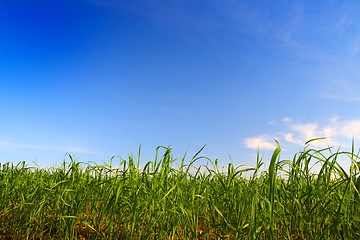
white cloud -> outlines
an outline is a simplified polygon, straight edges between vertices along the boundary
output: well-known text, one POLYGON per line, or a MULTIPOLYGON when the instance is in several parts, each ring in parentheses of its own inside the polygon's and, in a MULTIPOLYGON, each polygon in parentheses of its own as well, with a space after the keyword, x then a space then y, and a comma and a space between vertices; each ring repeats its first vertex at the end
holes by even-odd
POLYGON ((264 135, 262 136, 261 136, 250 138, 245 139, 245 146, 248 148, 254 149, 258 149, 258 147, 265 150, 272 150, 276 148, 277 146, 276 144, 269 140, 269 137, 265 135, 264 135))
MULTIPOLYGON (((339 120, 339 117, 336 116, 329 119, 328 123, 324 124, 314 123, 316 122, 304 123, 294 123, 290 122, 290 118, 283 118, 282 120, 285 124, 285 131, 274 134, 273 138, 279 139, 283 138, 286 142, 297 145, 302 146, 309 140, 317 138, 325 138, 325 139, 314 141, 310 143, 313 147, 324 148, 331 146, 337 147, 344 146, 349 146, 346 144, 342 144, 343 141, 350 141, 354 138, 356 140, 360 140, 360 120, 339 120)), ((263 136, 252 137, 245 139, 245 146, 248 148, 255 149, 259 148, 269 150, 276 148, 276 144, 271 141, 271 137, 268 135, 261 135, 263 136)))
POLYGON ((290 131, 280 134, 284 137, 285 141, 299 145, 303 145, 307 141, 316 138, 321 138, 323 137, 327 139, 319 141, 315 141, 310 144, 316 147, 339 146, 342 144, 339 141, 339 139, 344 137, 348 139, 356 138, 360 138, 360 120, 355 120, 339 121, 337 116, 330 119, 328 124, 322 126, 317 123, 293 124, 288 125, 290 131))
POLYGON ((286 141, 299 145, 303 145, 306 141, 317 138, 322 138, 322 137, 326 138, 326 139, 319 141, 315 141, 311 143, 313 146, 322 148, 324 147, 340 145, 340 144, 333 139, 334 137, 333 133, 336 133, 336 129, 333 127, 325 127, 321 128, 318 124, 314 123, 309 123, 305 124, 295 124, 290 126, 290 128, 291 132, 287 133, 283 136, 289 136, 289 134, 290 134, 291 138, 285 138, 286 141))
POLYGON ((286 139, 285 140, 291 143, 297 144, 298 145, 302 145, 304 142, 299 139, 294 139, 294 133, 286 133, 282 136, 286 139))
POLYGON ((318 137, 320 137, 316 135, 320 134, 319 130, 318 129, 318 125, 314 123, 309 123, 305 124, 294 124, 290 125, 290 130, 297 133, 302 137, 305 139, 310 139, 318 137))
POLYGON ((338 130, 340 133, 340 134, 345 136, 348 138, 359 138, 360 136, 360 120, 348 120, 350 121, 345 121, 338 123, 338 130))

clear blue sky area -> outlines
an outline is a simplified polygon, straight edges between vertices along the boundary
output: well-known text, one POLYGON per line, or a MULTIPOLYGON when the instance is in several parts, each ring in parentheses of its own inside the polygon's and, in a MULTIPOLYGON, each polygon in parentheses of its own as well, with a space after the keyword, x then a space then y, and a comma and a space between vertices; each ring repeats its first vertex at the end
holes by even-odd
POLYGON ((219 158, 221 165, 230 162, 229 154, 235 165, 255 163, 257 147, 267 159, 276 146, 275 138, 281 143, 284 156, 291 156, 301 149, 308 139, 327 136, 326 140, 314 142, 313 147, 341 146, 350 147, 353 137, 358 147, 360 133, 360 1, 215 1, 201 0, 176 1, 60 0, 0 1, 0 162, 36 161, 40 166, 51 166, 61 163, 67 152, 82 161, 108 162, 113 155, 126 157, 132 148, 135 154, 141 142, 142 149, 141 164, 154 159, 156 146, 172 146, 174 157, 182 157, 187 149, 190 157, 206 144, 203 154, 212 159, 219 158))

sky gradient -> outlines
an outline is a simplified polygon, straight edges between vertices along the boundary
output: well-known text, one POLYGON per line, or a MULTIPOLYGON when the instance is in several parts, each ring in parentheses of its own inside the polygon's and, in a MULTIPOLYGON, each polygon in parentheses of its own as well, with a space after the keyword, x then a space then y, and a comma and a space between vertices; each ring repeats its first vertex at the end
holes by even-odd
POLYGON ((40 166, 51 166, 61 163, 67 152, 82 161, 108 162, 115 154, 125 158, 132 150, 136 153, 141 142, 141 164, 154 159, 156 146, 172 146, 174 157, 182 157, 187 151, 190 157, 206 144, 203 154, 212 159, 219 158, 221 164, 227 164, 231 158, 235 165, 255 164, 257 147, 266 162, 276 146, 275 138, 281 143, 283 156, 293 156, 310 138, 329 137, 325 140, 312 143, 314 147, 341 146, 346 149, 355 139, 355 145, 359 146, 360 134, 360 3, 356 1, 212 1, 205 0, 187 1, 159 1, 75 0, 0 1, 0 162, 36 161, 40 166))

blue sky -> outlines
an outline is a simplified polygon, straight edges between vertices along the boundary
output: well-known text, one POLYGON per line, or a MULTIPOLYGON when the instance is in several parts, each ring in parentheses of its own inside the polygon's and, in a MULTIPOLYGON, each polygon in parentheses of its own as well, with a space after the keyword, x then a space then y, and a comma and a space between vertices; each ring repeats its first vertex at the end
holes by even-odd
POLYGON ((179 1, 56 0, 50 1, 41 0, 30 1, 0 1, 0 162, 36 161, 41 166, 60 164, 67 152, 82 161, 108 162, 112 155, 126 157, 132 149, 136 152, 141 142, 142 152, 141 163, 153 160, 157 145, 172 146, 174 157, 182 157, 187 149, 190 157, 206 144, 203 155, 227 164, 230 156, 235 164, 254 164, 257 147, 265 158, 269 157, 276 146, 274 139, 279 141, 283 149, 283 156, 291 156, 301 149, 307 140, 317 137, 327 137, 329 139, 313 143, 314 147, 338 146, 349 147, 353 138, 360 143, 360 3, 356 1, 220 1, 213 0, 179 1))

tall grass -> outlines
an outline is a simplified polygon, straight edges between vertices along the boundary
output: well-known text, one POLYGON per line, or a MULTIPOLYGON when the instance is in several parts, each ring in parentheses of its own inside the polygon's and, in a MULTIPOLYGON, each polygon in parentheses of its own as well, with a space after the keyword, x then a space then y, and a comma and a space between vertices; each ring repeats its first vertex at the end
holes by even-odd
POLYGON ((157 147, 155 160, 149 162, 140 170, 140 149, 136 159, 132 154, 126 160, 119 157, 113 157, 108 165, 98 165, 94 163, 83 163, 75 160, 68 154, 69 162, 63 162, 61 166, 47 169, 29 167, 23 162, 16 165, 10 162, 2 164, 0 170, 0 238, 5 239, 358 239, 360 235, 360 180, 359 176, 360 168, 359 154, 354 152, 354 146, 351 152, 334 151, 330 148, 318 150, 309 148, 310 141, 305 144, 304 150, 298 153, 291 160, 280 160, 280 144, 275 150, 266 171, 259 171, 265 165, 258 151, 256 167, 235 166, 230 162, 224 172, 218 165, 218 160, 213 161, 205 157, 200 156, 202 149, 186 164, 186 155, 180 159, 173 159, 170 147, 157 147), (347 157, 351 162, 351 169, 345 169, 339 164, 338 157, 347 157), (208 160, 208 164, 195 167, 198 159, 208 160), (320 166, 317 173, 311 169, 315 166, 320 166), (119 163, 117 169, 112 166, 114 162, 119 163))

